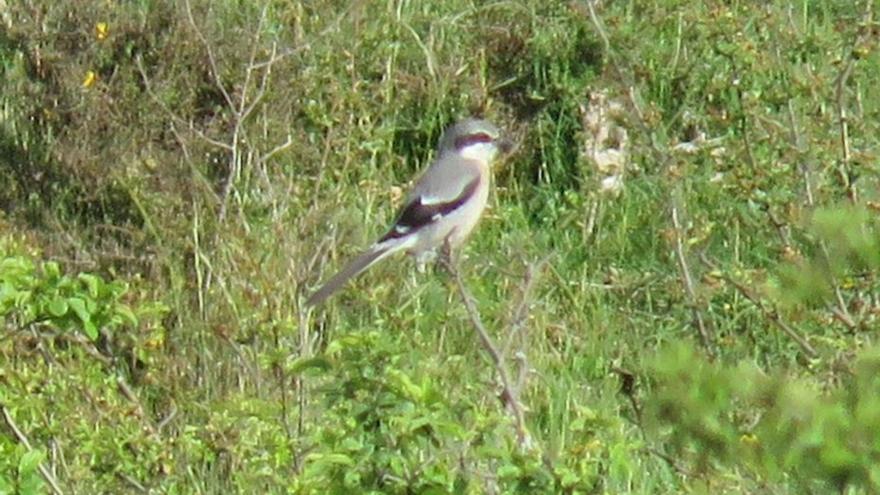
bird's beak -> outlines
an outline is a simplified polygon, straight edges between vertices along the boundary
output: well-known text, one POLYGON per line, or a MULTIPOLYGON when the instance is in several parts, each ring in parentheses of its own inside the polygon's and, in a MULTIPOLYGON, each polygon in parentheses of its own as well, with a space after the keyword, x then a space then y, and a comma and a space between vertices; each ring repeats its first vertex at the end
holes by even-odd
POLYGON ((507 154, 511 152, 514 148, 514 142, 506 137, 500 137, 496 142, 498 148, 503 154, 507 154))

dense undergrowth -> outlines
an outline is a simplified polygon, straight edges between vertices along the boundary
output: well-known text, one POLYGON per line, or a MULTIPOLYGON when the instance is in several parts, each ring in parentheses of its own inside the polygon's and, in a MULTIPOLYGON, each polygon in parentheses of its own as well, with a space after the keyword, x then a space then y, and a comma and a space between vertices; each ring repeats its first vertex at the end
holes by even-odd
POLYGON ((0 493, 848 493, 880 492, 880 360, 875 337, 880 316, 880 243, 877 138, 880 132, 878 25, 871 2, 541 2, 242 2, 212 1, 55 2, 30 0, 0 3, 0 336, 0 493), (511 372, 531 443, 522 445, 507 400, 447 272, 416 273, 409 261, 385 263, 312 311, 301 304, 312 288, 385 227, 410 177, 428 162, 443 127, 464 115, 484 115, 512 133, 519 147, 498 166, 491 208, 468 246, 460 270, 511 372))

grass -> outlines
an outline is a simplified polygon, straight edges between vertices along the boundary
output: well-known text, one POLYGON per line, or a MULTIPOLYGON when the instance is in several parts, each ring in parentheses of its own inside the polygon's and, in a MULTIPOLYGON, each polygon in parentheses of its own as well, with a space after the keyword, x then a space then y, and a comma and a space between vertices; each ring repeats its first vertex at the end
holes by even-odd
POLYGON ((3 272, 0 405, 8 418, 0 434, 0 492, 45 493, 51 478, 64 492, 297 493, 875 493, 879 489, 876 351, 878 248, 876 138, 880 102, 870 89, 879 76, 875 14, 865 2, 732 3, 700 2, 275 2, 261 3, 142 1, 123 4, 24 2, 1 11, 0 181, 3 266, 31 267, 3 272), (308 312, 301 304, 313 288, 385 229, 411 176, 429 163, 442 130, 460 116, 484 115, 512 133, 520 147, 497 168, 491 207, 466 249, 460 271, 517 384, 535 449, 522 450, 501 397, 495 367, 480 346, 452 279, 440 269, 418 274, 408 259, 378 265, 322 307, 308 312), (626 148, 622 192, 601 191, 606 175, 590 157, 590 112, 604 108, 610 117, 600 124, 626 130, 611 146, 626 148), (97 336, 89 334, 82 314, 60 310, 72 298, 95 300, 90 312, 108 319, 97 336), (90 289, 89 273, 126 292, 109 297, 90 289), (60 263, 67 280, 44 260, 60 263))

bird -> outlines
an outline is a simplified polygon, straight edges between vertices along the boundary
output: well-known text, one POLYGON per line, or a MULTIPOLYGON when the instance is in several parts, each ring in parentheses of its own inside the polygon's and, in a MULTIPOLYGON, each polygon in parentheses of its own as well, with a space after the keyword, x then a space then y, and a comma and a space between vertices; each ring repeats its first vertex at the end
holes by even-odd
POLYGON ((306 306, 314 306, 324 301, 352 279, 377 263, 400 251, 412 255, 420 266, 437 256, 439 250, 449 249, 448 254, 463 244, 478 222, 487 204, 491 179, 491 166, 499 153, 508 153, 512 147, 512 142, 502 135, 501 130, 489 121, 476 118, 467 118, 457 122, 446 130, 439 141, 436 157, 415 182, 398 213, 390 229, 361 254, 348 263, 307 299, 306 306))

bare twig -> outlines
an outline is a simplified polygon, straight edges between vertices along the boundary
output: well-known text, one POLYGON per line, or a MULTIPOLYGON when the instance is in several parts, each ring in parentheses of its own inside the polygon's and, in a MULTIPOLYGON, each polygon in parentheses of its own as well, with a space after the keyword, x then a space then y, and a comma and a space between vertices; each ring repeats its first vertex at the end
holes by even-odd
POLYGON ((689 477, 695 477, 694 473, 684 467, 677 462, 675 458, 663 452, 658 449, 649 447, 644 449, 646 452, 656 456, 663 460, 674 470, 681 475, 689 477))
MULTIPOLYGON (((633 78, 623 69, 616 59, 616 54, 602 22, 595 10, 595 0, 587 0, 585 4, 588 15, 606 50, 612 67, 621 81, 626 85, 630 108, 636 116, 634 120, 639 127, 642 133, 649 141, 648 149, 652 154, 655 161, 661 166, 666 167, 671 161, 670 155, 656 141, 655 134, 648 125, 633 78)), ((712 355, 711 337, 708 323, 704 314, 697 294, 696 285, 688 266, 685 245, 685 234, 680 220, 681 208, 673 192, 670 202, 671 218, 675 235, 675 254, 680 273, 697 330, 704 348, 712 355)))
POLYGON ((157 423, 156 427, 157 431, 161 432, 164 428, 166 426, 176 417, 178 410, 176 405, 172 401, 171 406, 171 410, 157 423))
POLYGON ((763 315, 800 346, 803 352, 811 358, 818 358, 818 353, 810 343, 788 324, 775 308, 770 307, 746 285, 719 269, 717 265, 710 260, 705 255, 701 255, 701 261, 708 267, 724 280, 733 286, 741 295, 754 304, 763 315))
POLYGON ((289 134, 285 142, 276 146, 268 152, 263 154, 260 158, 260 162, 264 163, 272 157, 278 153, 283 151, 290 147, 294 142, 291 136, 289 134))
POLYGON ((701 306, 702 304, 696 291, 694 281, 687 260, 685 249, 685 230, 681 223, 679 208, 675 200, 672 200, 671 216, 674 232, 675 253, 680 272, 696 326, 702 343, 707 352, 712 355, 713 351, 710 333, 707 322, 705 320, 701 306))
MULTIPOLYGON (((854 69, 857 58, 855 54, 860 45, 864 44, 873 34, 875 27, 873 21, 873 1, 867 1, 858 33, 851 45, 845 46, 847 62, 839 74, 835 82, 835 99, 838 115, 839 136, 841 145, 841 162, 838 170, 841 181, 845 188, 849 201, 854 204, 858 203, 859 197, 851 162, 852 155, 849 134, 849 116, 847 108, 846 86, 854 69)), ((832 281, 836 302, 836 307, 831 306, 831 312, 837 319, 851 330, 855 329, 859 325, 850 314, 839 286, 832 276, 832 281)), ((821 241, 820 246, 826 262, 830 257, 826 244, 821 241)))
POLYGON ((113 360, 109 357, 103 354, 97 349, 92 341, 78 332, 65 332, 58 335, 63 339, 81 346, 88 355, 94 359, 109 367, 113 364, 113 360))
MULTIPOLYGON (((841 289, 836 277, 829 271, 827 276, 834 293, 834 303, 828 302, 829 310, 835 318, 852 331, 860 324, 854 320, 849 311, 841 289)), ((791 102, 789 102, 788 110, 791 129, 790 134, 791 145, 799 152, 803 149, 803 139, 799 131, 798 121, 791 102)), ((810 168, 809 164, 805 163, 799 166, 805 186, 806 203, 811 209, 816 207, 810 168)), ((818 244, 823 263, 830 265, 831 255, 826 241, 820 237, 818 244)), ((771 217, 771 221, 778 223, 776 219, 771 217)), ((845 136, 845 128, 841 131, 845 136)), ((845 149, 844 154, 848 153, 845 149)))
MULTIPOLYGON (((229 108, 234 117, 233 131, 230 139, 232 147, 226 181, 221 194, 221 204, 219 215, 221 222, 225 219, 228 205, 228 200, 235 184, 241 174, 243 162, 242 151, 240 147, 245 122, 264 96, 273 63, 268 63, 263 68, 263 77, 257 94, 251 101, 248 95, 255 66, 259 39, 264 25, 268 4, 264 4, 258 24, 254 34, 254 38, 251 42, 251 53, 237 104, 228 99, 229 108)), ((273 43, 272 54, 268 61, 276 60, 277 48, 273 43)))
POLYGON ((127 381, 120 376, 117 376, 116 380, 118 388, 121 394, 135 406, 136 410, 135 414, 142 422, 148 431, 153 435, 157 435, 157 430, 155 426, 147 415, 143 406, 139 398, 136 393, 127 382, 127 381))
POLYGON ((635 422, 638 427, 644 436, 647 437, 644 430, 644 426, 642 416, 642 408, 640 403, 636 394, 636 374, 629 370, 618 366, 614 366, 610 369, 617 374, 621 381, 621 385, 620 390, 628 399, 635 415, 635 422))
POLYGON ((857 59, 854 55, 855 50, 870 37, 873 29, 872 23, 874 2, 868 0, 858 34, 851 45, 844 46, 847 53, 843 54, 847 61, 835 81, 835 103, 837 108, 838 118, 839 136, 841 147, 841 162, 838 171, 841 181, 845 188, 849 199, 854 204, 858 202, 858 192, 851 169, 851 150, 849 134, 849 117, 847 109, 846 86, 853 71, 857 59))
MULTIPOLYGON (((244 71, 244 80, 240 90, 235 94, 223 83, 215 50, 196 22, 190 1, 186 0, 183 6, 191 27, 205 50, 213 82, 221 94, 232 117, 231 134, 226 141, 214 139, 167 107, 154 92, 140 57, 135 60, 148 94, 151 98, 171 120, 184 126, 191 132, 204 141, 228 153, 228 164, 225 181, 219 196, 220 207, 218 215, 221 222, 226 218, 229 200, 242 173, 244 165, 249 164, 259 159, 261 154, 263 162, 273 155, 289 147, 292 143, 289 136, 286 143, 276 146, 268 153, 260 153, 248 145, 244 136, 246 122, 263 100, 268 89, 274 64, 286 57, 308 46, 278 54, 277 44, 272 44, 271 53, 266 61, 258 61, 259 41, 262 36, 266 18, 268 3, 264 4, 251 44, 251 49, 248 64, 244 71), (257 71, 261 72, 259 83, 253 81, 257 71), (250 91, 252 85, 256 85, 256 93, 251 96, 250 91)), ((321 35, 330 31, 329 27, 321 35)))
POLYGON ((766 208, 767 215, 777 234, 784 248, 791 248, 792 244, 791 237, 789 231, 788 225, 775 214, 771 206, 767 203, 766 208))
MULTIPOLYGON (((272 366, 281 394, 281 420, 285 430, 286 435, 289 441, 293 441, 293 436, 290 424, 289 404, 288 389, 287 385, 288 377, 285 367, 276 361, 272 366)), ((280 333, 279 325, 272 325, 273 344, 276 349, 282 349, 282 341, 280 333)))
POLYGON ((515 338, 519 337, 520 345, 520 350, 514 353, 513 357, 517 364, 517 376, 515 388, 518 392, 522 390, 528 377, 529 367, 526 353, 522 351, 527 345, 524 332, 532 299, 532 293, 540 274, 542 273, 551 256, 550 255, 527 267, 526 272, 520 293, 520 298, 510 316, 508 337, 501 352, 502 356, 509 355, 515 338))
POLYGON ((148 95, 167 116, 184 127, 188 130, 207 143, 211 145, 230 152, 232 148, 230 144, 219 141, 208 136, 203 132, 195 127, 192 122, 188 122, 170 109, 158 96, 154 91, 149 77, 146 72, 141 57, 137 55, 135 62, 145 86, 145 89, 148 95))
POLYGON ((190 24, 206 51, 209 60, 212 76, 218 89, 220 90, 229 107, 234 107, 233 101, 230 95, 222 81, 214 53, 212 47, 196 23, 192 11, 190 0, 185 0, 184 5, 190 24))
POLYGON ((533 449, 533 442, 530 434, 526 426, 524 408, 520 401, 518 392, 511 382, 510 374, 501 354, 484 326, 473 296, 466 287, 457 268, 449 255, 445 255, 440 258, 442 265, 449 271, 456 283, 458 290, 474 328, 485 351, 489 354, 501 382, 502 388, 501 398, 513 417, 517 433, 518 442, 521 448, 528 450, 533 449))
POLYGON ((512 313, 512 317, 509 323, 510 330, 507 342, 501 352, 506 355, 509 351, 513 343, 513 339, 520 334, 525 326, 529 310, 529 305, 532 299, 531 295, 537 282, 538 276, 543 270, 551 256, 547 256, 539 261, 527 267, 523 282, 519 300, 512 313))
MULTIPOLYGON (((799 153, 803 151, 804 146, 802 137, 798 127, 798 123, 793 106, 793 101, 789 99, 788 106, 788 113, 791 127, 790 136, 791 144, 799 153)), ((805 161, 799 165, 799 171, 801 172, 804 183, 804 192, 806 196, 806 201, 809 206, 815 204, 815 198, 813 190, 813 182, 810 164, 805 161)))
MULTIPOLYGON (((18 427, 9 411, 4 405, 0 404, 0 409, 7 425, 21 444, 29 451, 34 450, 27 437, 18 427)), ((50 486, 54 494, 59 495, 63 495, 63 492, 51 471, 47 468, 43 462, 40 462, 37 467, 42 476, 50 486)))
POLYGON ((133 488, 139 493, 149 493, 150 490, 134 478, 126 473, 121 472, 117 472, 116 475, 122 480, 128 484, 133 488))
POLYGON ((859 323, 855 320, 852 317, 847 310, 841 308, 840 304, 842 295, 838 287, 835 287, 838 298, 838 305, 829 305, 829 310, 834 317, 842 324, 847 327, 848 330, 853 331, 859 327, 859 323))
MULTIPOLYGON (((313 308, 306 308, 301 304, 298 318, 299 340, 298 344, 299 358, 306 359, 314 355, 314 346, 317 336, 311 329, 313 322, 311 317, 313 308)), ((295 391, 297 398, 297 417, 296 434, 300 439, 305 433, 307 410, 307 406, 309 398, 309 384, 307 380, 307 375, 301 373, 294 376, 295 391)), ((319 249, 308 263, 310 270, 317 262, 319 256, 318 253, 323 252, 323 249, 319 249)), ((319 245, 320 248, 326 248, 326 245, 319 245)))

